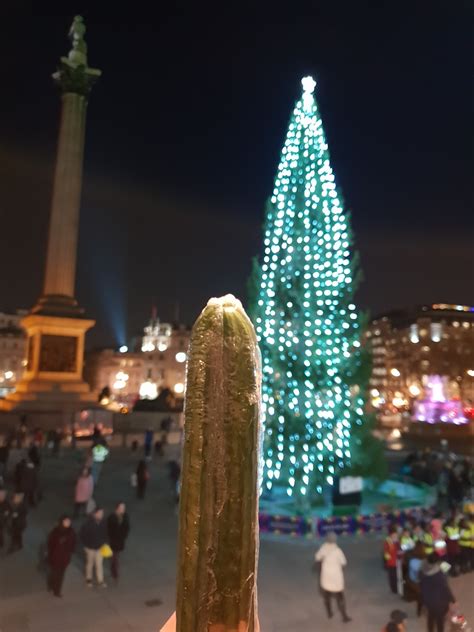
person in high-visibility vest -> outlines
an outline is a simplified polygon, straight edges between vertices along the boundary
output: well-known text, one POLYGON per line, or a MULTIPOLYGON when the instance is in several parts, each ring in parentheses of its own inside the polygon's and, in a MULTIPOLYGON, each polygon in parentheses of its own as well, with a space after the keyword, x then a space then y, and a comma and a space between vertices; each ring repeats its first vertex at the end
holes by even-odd
POLYGON ((474 570, 474 514, 470 514, 468 521, 468 525, 470 530, 471 538, 470 562, 470 571, 474 570))
POLYGON ((468 523, 467 519, 462 519, 459 524, 460 534, 459 542, 460 550, 461 572, 465 573, 469 571, 471 566, 470 562, 471 560, 471 530, 468 523))
POLYGON ((412 531, 412 536, 415 541, 415 542, 419 541, 423 543, 424 541, 424 531, 422 526, 420 523, 416 523, 413 528, 412 531))
POLYGON ((434 548, 434 543, 432 533, 431 535, 430 525, 428 524, 429 525, 425 525, 424 529, 423 538, 422 540, 425 548, 425 552, 426 556, 430 555, 433 552, 434 548))
POLYGON ((98 443, 92 447, 92 457, 91 472, 94 482, 95 486, 98 482, 103 464, 109 454, 109 450, 106 446, 101 443, 98 443))
POLYGON ((450 572, 451 576, 458 576, 460 569, 460 553, 461 553, 459 544, 460 534, 460 530, 454 517, 452 517, 444 524, 444 530, 446 534, 446 541, 448 562, 451 566, 450 572))
POLYGON ((400 538, 400 548, 405 554, 410 551, 414 549, 415 545, 415 541, 411 535, 410 531, 408 529, 404 529, 400 538))
POLYGON ((388 530, 388 534, 384 542, 384 561, 388 576, 389 585, 392 593, 397 594, 397 561, 399 550, 399 546, 398 535, 396 527, 392 525, 388 530))

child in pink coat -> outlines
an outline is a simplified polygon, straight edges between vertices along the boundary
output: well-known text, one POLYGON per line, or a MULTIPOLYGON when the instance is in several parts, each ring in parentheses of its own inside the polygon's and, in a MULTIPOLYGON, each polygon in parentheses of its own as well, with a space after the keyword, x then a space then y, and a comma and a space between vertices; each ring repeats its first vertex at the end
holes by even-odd
POLYGON ((77 480, 75 488, 75 498, 74 517, 78 517, 81 512, 86 513, 87 504, 92 498, 94 483, 89 468, 84 468, 77 480))

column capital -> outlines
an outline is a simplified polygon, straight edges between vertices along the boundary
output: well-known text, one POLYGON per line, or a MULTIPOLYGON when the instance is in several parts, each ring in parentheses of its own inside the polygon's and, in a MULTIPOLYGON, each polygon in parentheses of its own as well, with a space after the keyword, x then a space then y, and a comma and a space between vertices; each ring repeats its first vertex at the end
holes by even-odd
POLYGON ((74 93, 83 96, 87 98, 94 84, 102 74, 100 70, 87 67, 83 65, 78 66, 71 64, 69 58, 62 57, 57 71, 52 76, 55 82, 59 87, 62 93, 74 93))
POLYGON ((97 69, 89 68, 87 61, 87 45, 84 39, 86 28, 82 16, 75 16, 69 32, 69 37, 72 46, 67 57, 61 57, 58 70, 53 75, 53 79, 60 88, 62 93, 74 93, 83 96, 87 98, 93 85, 101 75, 101 71, 97 69))

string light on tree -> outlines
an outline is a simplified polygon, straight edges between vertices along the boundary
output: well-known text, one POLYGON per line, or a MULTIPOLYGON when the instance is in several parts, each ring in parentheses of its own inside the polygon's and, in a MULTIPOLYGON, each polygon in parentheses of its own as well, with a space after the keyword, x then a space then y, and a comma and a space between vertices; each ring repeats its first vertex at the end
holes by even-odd
POLYGON ((353 302, 355 265, 351 253, 351 234, 348 219, 337 191, 321 120, 314 96, 316 83, 312 77, 303 77, 303 93, 293 110, 266 216, 263 260, 260 268, 259 291, 256 312, 256 328, 262 352, 263 368, 263 401, 265 428, 264 459, 264 489, 269 490, 283 485, 289 497, 309 499, 322 493, 324 484, 333 484, 335 476, 351 462, 351 439, 353 430, 362 424, 364 402, 363 393, 354 385, 354 375, 360 360, 360 320, 353 302))

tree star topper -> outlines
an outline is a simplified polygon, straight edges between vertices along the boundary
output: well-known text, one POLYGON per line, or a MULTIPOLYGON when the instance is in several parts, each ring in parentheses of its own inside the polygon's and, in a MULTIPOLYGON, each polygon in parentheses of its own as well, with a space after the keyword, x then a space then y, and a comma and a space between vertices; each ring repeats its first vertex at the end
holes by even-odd
POLYGON ((303 78, 301 82, 305 93, 313 94, 316 85, 316 81, 311 76, 307 76, 303 78))

